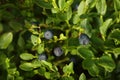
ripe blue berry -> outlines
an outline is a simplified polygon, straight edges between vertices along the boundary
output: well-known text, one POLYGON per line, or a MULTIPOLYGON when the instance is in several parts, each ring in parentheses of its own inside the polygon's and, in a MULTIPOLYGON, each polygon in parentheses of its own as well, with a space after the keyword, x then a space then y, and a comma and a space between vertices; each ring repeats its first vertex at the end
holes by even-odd
POLYGON ((89 38, 86 34, 82 33, 83 34, 80 34, 79 38, 79 42, 80 44, 85 45, 89 43, 90 42, 89 38))
POLYGON ((77 62, 75 57, 71 57, 70 60, 71 62, 76 63, 77 63, 77 62))
POLYGON ((57 48, 54 48, 53 52, 55 56, 59 57, 60 56, 63 54, 63 50, 59 47, 55 47, 57 48))
POLYGON ((44 53, 43 53, 39 55, 38 58, 40 60, 47 60, 47 55, 44 53))
POLYGON ((49 30, 47 30, 46 32, 45 30, 44 37, 49 40, 50 39, 53 37, 53 33, 49 30))

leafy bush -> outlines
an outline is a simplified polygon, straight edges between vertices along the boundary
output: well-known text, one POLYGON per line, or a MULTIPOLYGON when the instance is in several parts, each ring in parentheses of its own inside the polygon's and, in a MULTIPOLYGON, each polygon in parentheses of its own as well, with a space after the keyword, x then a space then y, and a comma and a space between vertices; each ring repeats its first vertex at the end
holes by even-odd
POLYGON ((0 73, 0 80, 119 80, 120 78, 120 59, 119 61, 120 55, 120 14, 120 0, 0 0, 0 73))

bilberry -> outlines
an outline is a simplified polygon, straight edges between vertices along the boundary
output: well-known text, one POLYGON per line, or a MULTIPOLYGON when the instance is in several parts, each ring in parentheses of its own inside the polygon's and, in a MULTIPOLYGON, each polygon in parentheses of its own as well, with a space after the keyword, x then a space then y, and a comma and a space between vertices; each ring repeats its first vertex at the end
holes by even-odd
POLYGON ((48 40, 52 38, 53 37, 53 33, 49 30, 48 30, 44 32, 44 35, 45 39, 49 39, 48 40))
POLYGON ((89 38, 86 34, 82 33, 81 33, 79 37, 79 43, 83 45, 85 45, 89 43, 90 42, 89 38))
POLYGON ((45 53, 41 53, 43 54, 38 55, 38 59, 41 60, 47 60, 47 55, 45 53))
POLYGON ((54 48, 53 52, 55 56, 59 57, 60 56, 63 54, 63 49, 62 51, 61 47, 58 47, 54 48))

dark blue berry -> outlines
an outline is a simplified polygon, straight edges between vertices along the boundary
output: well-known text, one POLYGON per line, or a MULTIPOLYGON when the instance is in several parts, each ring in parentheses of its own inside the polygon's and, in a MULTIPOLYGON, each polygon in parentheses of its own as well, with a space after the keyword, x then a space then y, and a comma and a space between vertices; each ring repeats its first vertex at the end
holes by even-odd
POLYGON ((39 55, 38 58, 40 60, 47 60, 47 55, 44 53, 43 53, 39 55))
POLYGON ((53 33, 49 30, 48 30, 44 32, 44 35, 45 39, 49 39, 48 40, 52 38, 53 37, 53 33))
POLYGON ((88 36, 86 34, 82 33, 81 33, 79 37, 79 43, 83 45, 87 45, 90 41, 88 36))
POLYGON ((62 51, 61 47, 57 47, 55 48, 54 48, 53 52, 55 56, 60 57, 63 53, 63 49, 62 51))
POLYGON ((77 62, 75 57, 71 57, 70 60, 71 62, 76 63, 77 63, 77 62))

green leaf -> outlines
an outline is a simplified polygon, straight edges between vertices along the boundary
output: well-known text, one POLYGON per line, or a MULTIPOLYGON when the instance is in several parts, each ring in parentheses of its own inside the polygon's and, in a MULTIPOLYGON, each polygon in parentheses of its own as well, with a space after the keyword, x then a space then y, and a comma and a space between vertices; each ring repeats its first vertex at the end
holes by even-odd
POLYGON ((120 41, 120 30, 116 29, 115 29, 109 34, 108 38, 111 39, 116 39, 120 41))
POLYGON ((79 80, 86 80, 86 77, 84 73, 81 73, 80 77, 79 75, 79 80))
POLYGON ((40 53, 44 52, 44 43, 43 45, 42 43, 38 45, 37 50, 38 54, 42 54, 40 53))
POLYGON ((46 71, 45 67, 40 67, 38 70, 38 73, 39 71, 40 75, 43 75, 43 77, 46 71))
POLYGON ((12 41, 13 37, 13 36, 12 32, 7 32, 9 33, 4 33, 4 34, 0 36, 0 49, 6 49, 12 41))
POLYGON ((86 11, 86 2, 83 0, 82 0, 79 5, 78 7, 78 11, 77 12, 79 16, 85 13, 86 11))
POLYGON ((10 21, 9 24, 12 29, 17 32, 21 30, 22 30, 22 26, 24 26, 19 23, 15 21, 10 21))
POLYGON ((25 42, 22 36, 19 36, 18 41, 17 43, 20 48, 24 48, 25 44, 25 42))
POLYGON ((48 0, 35 0, 35 2, 34 0, 35 4, 43 8, 50 9, 53 7, 50 1, 48 0))
POLYGON ((51 63, 44 60, 42 60, 41 63, 44 67, 48 68, 48 70, 54 71, 53 67, 51 63))
POLYGON ((102 37, 105 41, 106 33, 107 31, 110 26, 110 25, 112 21, 112 19, 107 19, 100 27, 100 32, 102 35, 102 37))
POLYGON ((92 59, 85 59, 82 63, 83 68, 88 70, 89 74, 92 76, 98 76, 99 72, 99 69, 97 65, 96 65, 94 60, 92 59))
POLYGON ((90 7, 91 8, 93 8, 96 4, 96 0, 86 0, 86 5, 90 7))
POLYGON ((97 0, 96 7, 98 13, 102 15, 105 15, 107 10, 107 7, 106 0, 97 0))
POLYGON ((24 60, 30 60, 36 57, 29 53, 22 53, 21 55, 20 53, 20 58, 24 60))
POLYGON ((99 65, 104 68, 105 68, 106 71, 111 72, 115 69, 116 66, 114 61, 110 55, 106 54, 102 56, 101 56, 99 60, 98 61, 98 65, 99 65))
POLYGON ((103 40, 95 36, 92 36, 91 39, 92 44, 96 45, 94 46, 98 48, 99 47, 99 48, 103 48, 104 42, 103 40), (98 45, 99 45, 100 46, 98 46, 98 45))
POLYGON ((67 16, 67 20, 70 20, 72 16, 72 11, 71 7, 69 7, 66 15, 67 16))
POLYGON ((26 62, 26 63, 19 64, 21 65, 19 66, 21 70, 28 71, 29 71, 33 70, 33 66, 32 63, 30 63, 26 62))
POLYGON ((45 72, 45 76, 48 80, 49 79, 51 78, 50 74, 52 73, 48 72, 45 72))
POLYGON ((120 10, 120 0, 114 0, 114 9, 118 11, 120 10))
POLYGON ((35 35, 31 35, 31 41, 33 44, 35 46, 41 43, 41 41, 40 37, 39 37, 35 35))
POLYGON ((72 38, 68 39, 68 46, 79 46, 79 42, 78 38, 72 38))
POLYGON ((65 6, 65 0, 59 0, 58 3, 60 10, 63 10, 65 6))
POLYGON ((80 20, 79 15, 77 14, 73 16, 73 24, 77 24, 80 20))
POLYGON ((113 54, 115 55, 116 59, 117 59, 120 54, 120 48, 117 48, 113 49, 113 54))
POLYGON ((60 36, 60 40, 64 40, 68 38, 66 36, 65 37, 63 33, 61 33, 60 36))
POLYGON ((38 60, 33 60, 32 63, 33 67, 36 68, 41 67, 41 61, 37 59, 38 60))
POLYGON ((86 18, 82 20, 81 23, 81 28, 83 28, 85 32, 85 33, 90 35, 92 30, 92 28, 91 24, 90 24, 88 19, 86 18))
POLYGON ((69 74, 67 75, 74 74, 73 66, 73 62, 70 63, 70 64, 63 67, 63 70, 64 74, 69 74))
POLYGON ((94 53, 90 50, 86 48, 78 48, 79 55, 84 59, 91 58, 95 57, 94 56, 94 53))

